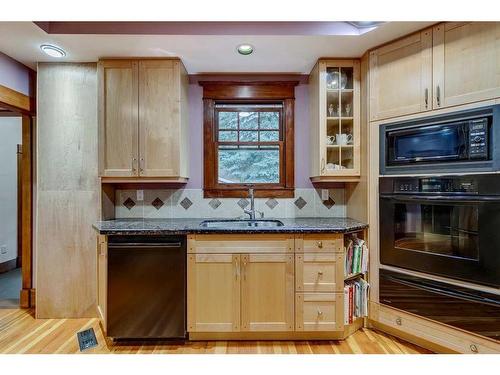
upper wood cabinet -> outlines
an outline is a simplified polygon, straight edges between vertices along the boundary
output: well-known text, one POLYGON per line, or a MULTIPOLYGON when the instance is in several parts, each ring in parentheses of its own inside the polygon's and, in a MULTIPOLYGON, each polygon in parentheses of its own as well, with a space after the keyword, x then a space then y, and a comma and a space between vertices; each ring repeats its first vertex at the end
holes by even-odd
POLYGON ((370 121, 425 111, 432 109, 432 29, 427 29, 370 52, 370 89, 370 121))
POLYGON ((100 93, 99 98, 100 128, 100 175, 104 177, 149 177, 184 178, 188 177, 188 125, 187 92, 188 82, 187 73, 180 59, 152 59, 148 60, 104 60, 99 62, 100 93))
POLYGON ((100 61, 99 66, 99 134, 100 174, 104 176, 117 177, 128 177, 137 176, 138 164, 138 61, 113 60, 111 61, 100 61))
POLYGON ((369 88, 370 108, 370 121, 374 121, 469 103, 498 98, 500 97, 500 22, 448 22, 439 24, 374 50, 370 52, 369 88))
POLYGON ((457 105, 500 97, 500 22, 451 22, 437 25, 433 28, 433 85, 434 91, 433 108, 439 108, 457 105))
POLYGON ((312 182, 317 182, 330 180, 343 181, 349 180, 360 175, 360 88, 360 64, 358 60, 319 60, 311 72, 309 80, 310 116, 310 139, 311 145, 310 150, 311 176, 312 182))

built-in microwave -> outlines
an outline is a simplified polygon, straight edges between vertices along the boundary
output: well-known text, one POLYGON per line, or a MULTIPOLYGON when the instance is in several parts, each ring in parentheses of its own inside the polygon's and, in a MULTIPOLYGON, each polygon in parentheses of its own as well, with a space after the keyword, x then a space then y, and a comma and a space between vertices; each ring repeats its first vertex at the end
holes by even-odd
POLYGON ((402 122, 382 125, 380 129, 380 171, 382 175, 414 173, 482 172, 492 172, 500 169, 500 105, 495 105, 472 110, 402 122))

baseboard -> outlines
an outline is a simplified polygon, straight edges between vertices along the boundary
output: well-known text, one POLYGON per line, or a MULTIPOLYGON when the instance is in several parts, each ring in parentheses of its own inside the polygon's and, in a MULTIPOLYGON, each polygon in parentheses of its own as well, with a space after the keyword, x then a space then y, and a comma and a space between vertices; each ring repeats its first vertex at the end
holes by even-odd
POLYGON ((17 258, 16 258, 0 263, 0 273, 4 273, 12 270, 17 268, 18 261, 17 258))

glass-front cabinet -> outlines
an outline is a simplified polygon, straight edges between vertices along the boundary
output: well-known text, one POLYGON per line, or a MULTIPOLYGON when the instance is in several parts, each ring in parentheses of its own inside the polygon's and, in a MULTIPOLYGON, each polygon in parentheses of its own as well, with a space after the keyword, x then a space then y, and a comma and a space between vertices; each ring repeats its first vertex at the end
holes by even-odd
POLYGON ((360 173, 360 133, 359 129, 360 105, 360 98, 359 87, 360 73, 359 69, 360 65, 358 60, 319 60, 310 75, 309 85, 310 89, 311 147, 311 180, 316 181, 355 181, 360 173))

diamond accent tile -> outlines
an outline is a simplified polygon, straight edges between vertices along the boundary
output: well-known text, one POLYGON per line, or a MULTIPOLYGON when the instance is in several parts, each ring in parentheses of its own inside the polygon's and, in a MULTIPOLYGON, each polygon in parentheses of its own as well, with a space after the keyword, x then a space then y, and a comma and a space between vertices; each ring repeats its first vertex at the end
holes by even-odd
POLYGON ((242 198, 237 202, 238 206, 239 206, 243 209, 247 207, 250 204, 248 200, 244 198, 242 198))
POLYGON ((330 197, 329 196, 328 200, 322 202, 324 206, 328 208, 329 209, 330 209, 337 203, 330 197))
POLYGON ((181 206, 186 210, 188 210, 193 204, 193 203, 189 198, 185 197, 180 203, 181 206))
POLYGON ((271 210, 275 208, 279 203, 276 199, 272 198, 271 198, 267 200, 265 204, 271 209, 271 210))
POLYGON ((208 203, 211 208, 215 210, 216 209, 221 205, 221 201, 215 198, 213 199, 208 203))
POLYGON ((123 203, 124 206, 129 210, 131 210, 136 204, 129 196, 123 203))
POLYGON ((152 204, 158 211, 164 204, 164 203, 161 199, 157 197, 157 198, 153 200, 152 204))
POLYGON ((301 209, 308 203, 301 197, 300 197, 294 201, 294 204, 300 209, 301 209))

